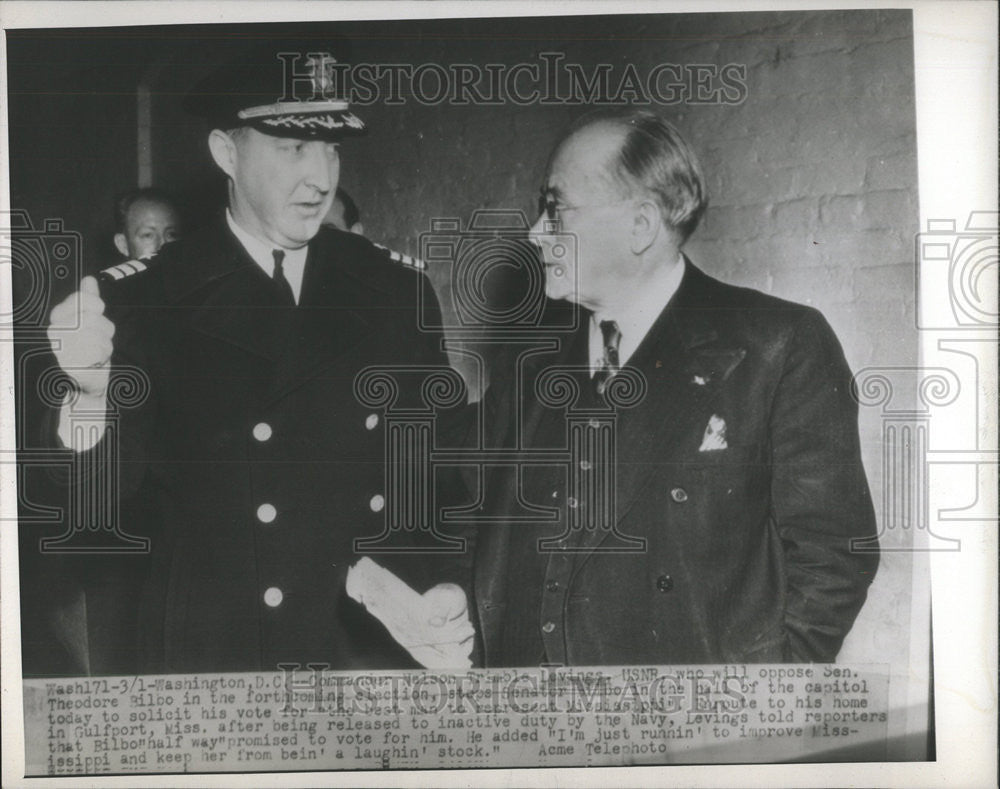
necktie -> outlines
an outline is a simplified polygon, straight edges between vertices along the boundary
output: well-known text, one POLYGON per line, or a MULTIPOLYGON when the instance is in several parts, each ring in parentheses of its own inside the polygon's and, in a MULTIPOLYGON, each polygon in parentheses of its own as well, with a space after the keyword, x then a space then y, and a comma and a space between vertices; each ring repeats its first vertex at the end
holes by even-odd
POLYGON ((282 303, 292 307, 296 304, 293 291, 290 284, 286 278, 283 271, 283 261, 286 253, 283 250, 277 249, 272 251, 274 263, 273 279, 276 291, 282 303))
POLYGON ((616 322, 609 320, 600 322, 604 351, 601 366, 593 378, 598 395, 603 395, 608 379, 614 375, 620 368, 619 363, 619 347, 622 335, 616 322))

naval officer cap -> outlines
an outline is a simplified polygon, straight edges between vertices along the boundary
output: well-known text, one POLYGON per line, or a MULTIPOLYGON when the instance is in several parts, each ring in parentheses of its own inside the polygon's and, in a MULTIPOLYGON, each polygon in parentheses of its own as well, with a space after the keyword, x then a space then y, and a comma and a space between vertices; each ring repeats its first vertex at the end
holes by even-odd
POLYGON ((193 88, 182 101, 186 111, 204 119, 214 128, 226 130, 248 126, 271 136, 334 141, 365 133, 365 124, 350 110, 347 102, 336 95, 338 85, 336 59, 315 44, 302 47, 271 46, 257 49, 216 69, 193 88))

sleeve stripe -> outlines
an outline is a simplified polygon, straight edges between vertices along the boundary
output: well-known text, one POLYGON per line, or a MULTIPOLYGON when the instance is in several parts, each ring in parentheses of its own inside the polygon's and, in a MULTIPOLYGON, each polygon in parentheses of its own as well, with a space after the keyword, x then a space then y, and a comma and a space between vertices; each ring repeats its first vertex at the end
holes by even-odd
POLYGON ((144 271, 148 268, 147 264, 139 260, 131 260, 113 266, 102 271, 101 274, 105 274, 116 280, 122 279, 144 271))

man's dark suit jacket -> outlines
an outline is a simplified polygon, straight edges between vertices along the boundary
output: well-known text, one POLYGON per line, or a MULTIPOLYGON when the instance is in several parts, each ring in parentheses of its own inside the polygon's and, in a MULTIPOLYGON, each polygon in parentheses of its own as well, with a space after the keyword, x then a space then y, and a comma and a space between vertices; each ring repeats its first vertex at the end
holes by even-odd
MULTIPOLYGON (((120 498, 127 501, 139 495, 161 524, 152 541, 152 565, 142 599, 139 671, 275 670, 279 662, 324 663, 335 669, 413 667, 417 666, 373 617, 345 595, 346 569, 357 560, 353 539, 379 536, 384 524, 385 423, 374 408, 364 406, 354 392, 355 375, 367 366, 384 364, 447 365, 439 333, 418 331, 418 273, 390 261, 362 237, 323 228, 310 244, 298 307, 281 306, 272 282, 222 223, 162 249, 156 267, 101 289, 116 327, 114 364, 136 366, 149 378, 150 396, 140 407, 122 409, 117 429, 121 439, 120 498), (262 504, 274 509, 259 518, 262 504)), ((437 326, 438 306, 430 287, 424 288, 426 320, 437 326)), ((396 569, 418 587, 420 561, 396 569)), ((100 464, 101 446, 89 453, 100 464)), ((135 522, 124 524, 126 531, 139 531, 135 522)))
MULTIPOLYGON (((863 602, 879 561, 869 539, 866 552, 852 551, 852 540, 874 537, 877 528, 861 458, 850 372, 836 337, 819 311, 714 280, 686 261, 682 285, 626 365, 640 372, 648 385, 644 400, 617 415, 617 532, 646 540, 643 553, 605 552, 617 539, 607 530, 577 531, 567 542, 584 552, 553 550, 538 556, 537 537, 557 535, 566 527, 566 469, 533 467, 521 473, 521 495, 528 505, 558 506, 560 522, 545 527, 510 521, 475 528, 474 585, 483 662, 488 666, 530 663, 535 654, 510 649, 511 633, 528 628, 544 652, 537 658, 565 665, 662 664, 744 662, 833 661, 863 602), (724 423, 724 441, 705 437, 711 422, 717 432, 724 423)), ((513 404, 521 400, 524 447, 560 447, 566 443, 565 409, 544 407, 534 393, 539 374, 551 365, 588 365, 586 312, 579 329, 557 352, 527 357, 521 391, 516 392, 513 378, 495 379, 486 399, 484 421, 495 445, 511 445, 513 404)), ((508 513, 518 497, 514 475, 497 472, 487 479, 486 501, 508 513)))

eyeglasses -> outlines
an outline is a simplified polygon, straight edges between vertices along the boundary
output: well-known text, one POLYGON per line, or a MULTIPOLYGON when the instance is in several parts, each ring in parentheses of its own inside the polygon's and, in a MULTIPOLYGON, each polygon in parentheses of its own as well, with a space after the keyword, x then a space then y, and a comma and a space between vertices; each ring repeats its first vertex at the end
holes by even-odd
POLYGON ((541 189, 538 198, 538 215, 544 215, 549 221, 558 221, 560 208, 557 200, 543 189, 541 189))
POLYGON ((630 201, 633 198, 626 198, 619 200, 606 203, 573 206, 560 204, 560 202, 542 187, 539 194, 537 207, 539 215, 543 215, 550 221, 559 221, 561 212, 589 208, 597 208, 613 206, 630 201))

